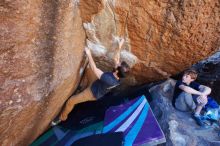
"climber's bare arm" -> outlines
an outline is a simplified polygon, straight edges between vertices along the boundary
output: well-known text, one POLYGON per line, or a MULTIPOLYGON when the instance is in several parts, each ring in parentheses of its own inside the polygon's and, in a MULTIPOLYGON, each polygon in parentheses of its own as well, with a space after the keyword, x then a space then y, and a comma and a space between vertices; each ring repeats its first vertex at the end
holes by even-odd
POLYGON ((122 46, 124 42, 124 39, 118 39, 118 48, 114 50, 116 50, 116 54, 115 52, 114 56, 113 60, 114 58, 114 62, 115 68, 116 68, 121 65, 120 62, 120 54, 122 46))
POLYGON ((86 46, 85 51, 88 57, 90 66, 92 70, 97 77, 99 79, 100 79, 103 73, 103 71, 98 68, 97 67, 92 57, 90 49, 87 47, 86 46))

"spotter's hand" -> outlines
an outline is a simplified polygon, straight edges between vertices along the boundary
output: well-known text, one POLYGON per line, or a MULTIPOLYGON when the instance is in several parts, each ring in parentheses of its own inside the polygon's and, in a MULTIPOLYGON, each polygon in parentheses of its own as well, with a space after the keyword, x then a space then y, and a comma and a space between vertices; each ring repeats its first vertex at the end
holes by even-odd
POLYGON ((207 96, 206 95, 202 95, 198 97, 197 100, 198 103, 207 103, 208 101, 207 96))

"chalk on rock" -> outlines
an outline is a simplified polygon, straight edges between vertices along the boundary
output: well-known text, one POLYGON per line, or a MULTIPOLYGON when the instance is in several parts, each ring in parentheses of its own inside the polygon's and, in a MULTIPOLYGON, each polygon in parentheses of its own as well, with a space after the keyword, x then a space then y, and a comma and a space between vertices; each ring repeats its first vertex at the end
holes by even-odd
POLYGON ((83 23, 84 28, 86 31, 87 38, 93 42, 98 43, 100 43, 99 39, 96 37, 96 30, 95 32, 96 29, 94 25, 95 24, 89 23, 83 23))
POLYGON ((106 54, 107 50, 104 46, 98 43, 95 43, 87 39, 87 45, 91 50, 91 51, 93 54, 94 55, 98 57, 103 56, 106 54))
POLYGON ((131 67, 135 65, 138 61, 138 59, 135 55, 130 52, 126 50, 122 50, 121 52, 121 56, 122 60, 126 61, 129 65, 131 67))
POLYGON ((83 23, 83 25, 84 29, 89 30, 95 30, 95 26, 91 23, 83 23))

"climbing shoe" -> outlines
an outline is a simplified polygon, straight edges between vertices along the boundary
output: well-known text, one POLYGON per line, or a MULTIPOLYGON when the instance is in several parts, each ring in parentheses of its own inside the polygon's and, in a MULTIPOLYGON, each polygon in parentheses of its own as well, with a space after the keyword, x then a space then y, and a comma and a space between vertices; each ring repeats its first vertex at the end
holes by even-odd
POLYGON ((193 114, 193 118, 194 118, 197 124, 203 127, 205 127, 206 126, 202 116, 201 115, 193 114))
POLYGON ((60 119, 55 119, 57 120, 53 120, 51 123, 51 126, 55 126, 59 124, 61 121, 60 119))

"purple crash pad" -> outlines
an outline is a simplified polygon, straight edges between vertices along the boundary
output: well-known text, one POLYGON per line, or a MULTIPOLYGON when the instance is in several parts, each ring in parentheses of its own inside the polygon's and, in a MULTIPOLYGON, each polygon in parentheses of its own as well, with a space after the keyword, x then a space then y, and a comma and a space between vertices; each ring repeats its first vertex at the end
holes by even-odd
POLYGON ((146 96, 141 96, 127 103, 118 106, 110 107, 106 112, 105 116, 103 133, 116 132, 123 132, 125 143, 124 141, 124 146, 136 146, 155 145, 160 144, 166 142, 165 136, 152 112, 152 111, 145 97, 146 96))

